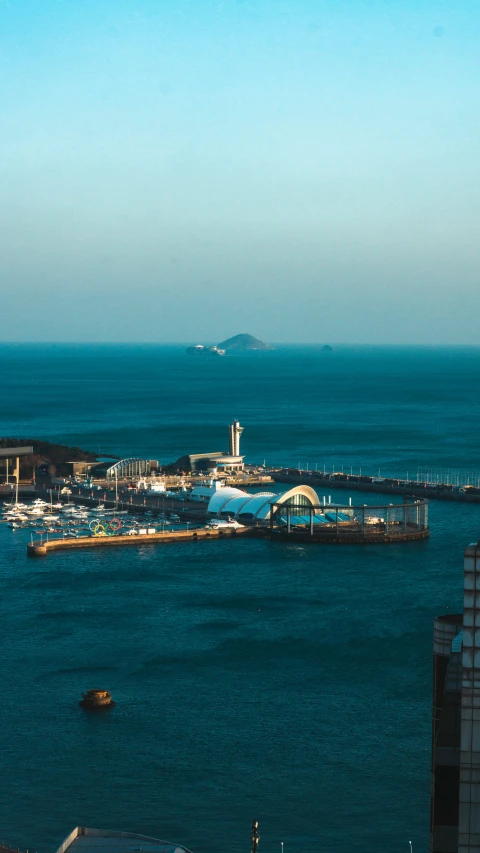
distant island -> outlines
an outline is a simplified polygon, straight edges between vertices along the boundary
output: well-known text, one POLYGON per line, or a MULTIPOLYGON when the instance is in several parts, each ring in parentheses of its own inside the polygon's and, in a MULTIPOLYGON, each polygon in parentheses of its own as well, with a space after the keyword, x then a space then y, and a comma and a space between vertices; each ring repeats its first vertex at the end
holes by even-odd
POLYGON ((322 347, 322 351, 327 352, 333 352, 333 347, 332 347, 329 345, 325 345, 322 347))
POLYGON ((221 342, 217 347, 228 352, 229 351, 266 351, 273 350, 272 346, 248 334, 238 334, 221 342))
POLYGON ((213 346, 207 346, 199 344, 187 347, 186 350, 187 354, 199 356, 224 356, 226 352, 266 351, 274 350, 272 346, 248 334, 239 334, 213 346))

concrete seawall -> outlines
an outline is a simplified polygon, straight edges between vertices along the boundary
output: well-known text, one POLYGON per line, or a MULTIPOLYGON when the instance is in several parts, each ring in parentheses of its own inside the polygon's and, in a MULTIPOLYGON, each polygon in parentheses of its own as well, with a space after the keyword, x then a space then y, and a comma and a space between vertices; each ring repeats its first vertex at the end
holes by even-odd
POLYGON ((33 557, 46 556, 49 552, 64 550, 75 550, 96 547, 112 547, 124 545, 166 544, 178 542, 216 540, 234 538, 256 537, 265 535, 265 531, 244 527, 246 528, 208 530, 203 528, 190 531, 185 530, 151 534, 122 535, 106 536, 87 536, 76 539, 70 538, 49 539, 45 541, 37 540, 27 544, 27 555, 33 557))
POLYGON ((440 500, 453 502, 480 503, 480 494, 471 494, 448 490, 443 490, 435 488, 428 488, 419 484, 398 486, 384 483, 363 482, 351 479, 347 475, 343 478, 333 479, 325 478, 318 474, 311 474, 304 472, 300 475, 278 472, 272 475, 275 483, 281 483, 293 485, 298 484, 307 484, 313 487, 324 487, 328 495, 328 490, 340 489, 344 490, 370 492, 381 494, 391 494, 403 496, 406 494, 430 500, 440 500))
POLYGON ((177 542, 203 542, 213 540, 259 538, 287 542, 292 541, 314 544, 341 544, 346 545, 400 543, 429 538, 429 529, 418 530, 414 528, 400 532, 389 533, 384 525, 375 530, 361 532, 359 525, 354 529, 346 528, 336 533, 334 524, 331 530, 317 531, 312 535, 306 530, 270 530, 270 528, 248 527, 233 529, 226 528, 214 530, 202 528, 190 531, 185 530, 165 533, 103 536, 84 536, 77 538, 38 540, 27 544, 27 555, 33 557, 42 557, 53 551, 72 550, 101 547, 138 546, 147 544, 164 545, 177 542))

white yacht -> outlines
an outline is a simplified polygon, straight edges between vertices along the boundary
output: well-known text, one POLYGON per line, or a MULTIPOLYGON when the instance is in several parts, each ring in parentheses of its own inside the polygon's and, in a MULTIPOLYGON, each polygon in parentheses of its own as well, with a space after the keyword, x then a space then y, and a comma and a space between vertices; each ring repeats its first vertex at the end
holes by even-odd
POLYGON ((241 528, 244 526, 235 520, 227 520, 215 518, 212 518, 206 526, 212 529, 226 529, 224 528, 233 529, 241 528))

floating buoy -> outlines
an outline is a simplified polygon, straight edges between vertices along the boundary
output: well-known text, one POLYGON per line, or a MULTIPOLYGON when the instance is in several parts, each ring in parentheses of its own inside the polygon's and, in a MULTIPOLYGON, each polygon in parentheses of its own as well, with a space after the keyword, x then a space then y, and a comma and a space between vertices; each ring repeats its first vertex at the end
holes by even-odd
POLYGON ((98 710, 112 707, 116 704, 112 699, 109 691, 104 690, 92 689, 83 694, 83 698, 79 703, 81 707, 91 710, 98 710))

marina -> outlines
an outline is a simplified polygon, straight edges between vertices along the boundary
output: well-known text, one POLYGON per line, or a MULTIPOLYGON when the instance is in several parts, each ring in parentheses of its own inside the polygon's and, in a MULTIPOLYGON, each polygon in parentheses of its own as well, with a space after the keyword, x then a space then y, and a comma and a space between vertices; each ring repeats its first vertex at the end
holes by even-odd
POLYGON ((251 494, 232 488, 214 489, 211 498, 201 509, 183 510, 185 515, 194 514, 195 519, 193 523, 172 512, 168 513, 142 505, 101 503, 91 506, 79 502, 65 501, 46 502, 39 498, 30 503, 4 504, 0 520, 14 532, 24 531, 31 534, 26 550, 29 556, 45 556, 53 551, 146 544, 166 544, 176 542, 197 542, 233 537, 264 537, 274 541, 293 540, 321 544, 367 544, 403 542, 429 538, 428 501, 411 499, 398 504, 354 506, 350 498, 347 505, 332 504, 330 500, 319 503, 316 493, 309 487, 299 486, 282 494, 269 493, 251 494))
POLYGON ((218 465, 224 463, 235 472, 243 471, 243 458, 240 454, 240 437, 244 428, 235 420, 229 427, 229 454, 215 455, 213 460, 200 455, 202 462, 214 466, 215 472, 192 488, 183 481, 175 490, 167 491, 164 482, 158 483, 148 472, 151 461, 131 458, 108 465, 107 474, 115 478, 115 489, 106 487, 102 498, 94 498, 93 487, 88 497, 79 482, 59 488, 54 500, 53 489, 49 488, 49 501, 39 495, 30 504, 19 501, 19 453, 27 454, 31 447, 4 450, 16 458, 14 499, 3 505, 2 519, 13 531, 26 529, 31 531, 26 553, 33 557, 45 556, 52 551, 133 545, 139 541, 149 544, 205 541, 211 538, 259 536, 279 541, 290 540, 321 544, 368 544, 402 542, 429 538, 428 500, 405 496, 399 504, 354 506, 350 497, 347 504, 332 503, 331 496, 323 496, 323 503, 312 485, 298 484, 279 494, 273 491, 248 491, 232 484, 232 478, 218 476, 218 465), (127 503, 119 498, 118 473, 125 470, 140 476, 127 503), (179 512, 174 511, 176 501, 179 512))

